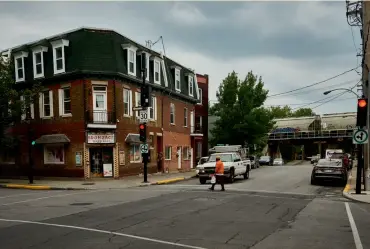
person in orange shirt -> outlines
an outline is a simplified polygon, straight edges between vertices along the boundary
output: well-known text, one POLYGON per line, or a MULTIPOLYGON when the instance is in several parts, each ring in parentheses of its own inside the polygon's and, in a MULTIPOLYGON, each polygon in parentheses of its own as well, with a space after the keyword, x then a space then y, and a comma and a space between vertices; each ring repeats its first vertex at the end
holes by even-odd
POLYGON ((216 184, 219 183, 221 186, 221 191, 225 191, 224 184, 224 165, 222 161, 221 160, 220 156, 216 156, 216 164, 215 173, 216 181, 209 189, 213 191, 216 184))

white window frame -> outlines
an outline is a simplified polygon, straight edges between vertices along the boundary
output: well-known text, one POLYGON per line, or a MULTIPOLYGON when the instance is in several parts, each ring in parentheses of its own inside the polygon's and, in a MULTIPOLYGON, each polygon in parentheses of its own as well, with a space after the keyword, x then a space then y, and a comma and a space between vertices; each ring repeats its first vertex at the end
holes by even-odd
POLYGON ((148 113, 149 119, 154 121, 157 120, 157 98, 155 96, 151 96, 151 102, 152 100, 151 107, 148 108, 148 113), (151 114, 151 110, 153 110, 153 116, 149 115, 151 114))
POLYGON ((65 150, 64 145, 48 145, 44 146, 43 152, 44 156, 44 164, 65 164, 66 159, 65 156, 65 150), (47 148, 52 148, 54 147, 59 147, 63 148, 63 162, 51 162, 47 161, 47 153, 46 155, 47 148))
POLYGON ((28 52, 25 52, 23 51, 14 55, 15 71, 16 82, 20 82, 25 81, 25 62, 24 58, 28 57, 28 52), (18 68, 17 61, 19 59, 21 59, 22 63, 22 67, 20 68, 18 68), (23 69, 22 70, 23 77, 21 78, 19 77, 18 72, 19 69, 23 69))
POLYGON ((53 117, 53 92, 54 91, 51 90, 47 91, 40 93, 39 102, 39 110, 40 118, 49 118, 53 117), (46 92, 49 94, 50 106, 50 114, 49 116, 45 116, 44 113, 44 96, 46 92))
POLYGON ((184 108, 184 121, 187 121, 185 122, 184 123, 184 127, 188 127, 188 108, 184 108))
POLYGON ((65 51, 65 47, 68 47, 69 45, 69 40, 64 39, 60 39, 60 40, 53 41, 51 42, 53 50, 53 59, 54 75, 62 73, 65 73, 66 69, 66 64, 65 51), (57 65, 56 50, 59 48, 63 49, 62 50, 62 69, 57 70, 57 65))
POLYGON ((194 77, 193 75, 189 75, 188 78, 188 82, 189 96, 194 96, 194 77), (190 90, 191 88, 191 92, 190 90))
POLYGON ((172 146, 165 146, 164 157, 164 159, 170 161, 168 160, 172 160, 172 146), (166 158, 166 149, 169 148, 169 158, 166 158))
MULTIPOLYGON (((64 91, 67 89, 69 89, 70 93, 70 104, 71 102, 71 96, 72 96, 71 92, 71 88, 70 86, 66 86, 59 89, 58 88, 59 108, 59 112, 60 116, 64 117, 68 117, 72 116, 72 110, 71 111, 70 113, 65 113, 64 106, 64 91)), ((72 109, 72 105, 71 108, 72 109)))
MULTIPOLYGON (((141 153, 139 153, 140 157, 140 159, 138 160, 131 161, 131 151, 133 147, 135 148, 137 148, 138 152, 140 149, 140 145, 138 144, 131 144, 129 149, 129 153, 130 163, 140 163, 142 162, 142 158, 141 153)), ((135 150, 134 148, 134 152, 136 152, 136 149, 135 150)), ((134 154, 135 156, 135 153, 134 154)))
POLYGON ((202 88, 198 88, 199 101, 200 102, 196 104, 201 105, 202 105, 203 97, 203 92, 202 88))
MULTIPOLYGON (((141 105, 141 92, 135 92, 135 107, 140 107, 141 105)), ((136 111, 136 118, 139 119, 140 115, 139 111, 136 111)))
MULTIPOLYGON (((32 102, 30 105, 30 109, 31 119, 34 119, 34 105, 32 102)), ((25 108, 24 113, 22 113, 21 118, 21 120, 25 120, 27 116, 26 115, 27 108, 24 104, 25 108)), ((23 104, 25 101, 25 96, 21 95, 23 96, 20 96, 20 99, 23 104)))
POLYGON ((170 103, 170 124, 175 125, 175 107, 174 103, 170 103), (171 121, 171 117, 173 114, 173 124, 171 121))
POLYGON ((132 44, 121 44, 122 49, 127 51, 127 74, 135 77, 137 76, 136 73, 136 56, 138 48, 136 47, 132 44), (130 54, 130 51, 134 52, 134 67, 134 72, 130 72, 130 62, 129 58, 130 54))
POLYGON ((182 157, 183 155, 183 160, 190 160, 190 147, 186 146, 184 146, 183 149, 183 153, 182 157))
POLYGON ((155 84, 160 84, 161 74, 161 65, 160 60, 156 59, 154 59, 153 72, 154 72, 153 75, 153 79, 155 84), (155 75, 157 71, 158 73, 158 80, 156 80, 155 75), (156 69, 156 63, 158 66, 158 72, 156 69))
POLYGON ((181 91, 181 70, 179 68, 175 68, 175 90, 177 91, 181 91), (177 85, 177 80, 178 82, 178 88, 177 85))
POLYGON ((123 91, 123 116, 126 117, 131 117, 132 115, 132 91, 129 89, 124 88, 123 91), (124 111, 126 111, 125 107, 125 103, 127 103, 128 107, 127 113, 124 111), (127 102, 125 102, 125 93, 127 93, 127 102))
POLYGON ((44 58, 43 54, 48 51, 48 48, 43 46, 39 46, 32 49, 33 53, 33 65, 34 79, 39 78, 45 77, 44 76, 44 58), (36 54, 40 53, 41 57, 41 73, 37 74, 36 55, 36 54))

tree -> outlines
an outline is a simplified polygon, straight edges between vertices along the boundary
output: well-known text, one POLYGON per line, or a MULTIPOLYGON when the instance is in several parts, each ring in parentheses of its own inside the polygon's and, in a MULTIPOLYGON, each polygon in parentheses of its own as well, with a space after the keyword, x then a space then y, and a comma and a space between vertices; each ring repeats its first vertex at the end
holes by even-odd
POLYGON ((263 105, 267 97, 268 91, 264 89, 264 84, 261 77, 256 76, 250 70, 244 80, 240 80, 234 71, 223 80, 216 95, 219 104, 213 106, 215 115, 220 117, 215 123, 215 127, 211 130, 212 138, 210 142, 213 145, 220 143, 248 145, 265 143, 265 135, 272 129, 274 124, 271 113, 268 109, 264 108, 263 105))
POLYGON ((35 101, 41 88, 41 84, 37 83, 33 84, 30 88, 23 90, 17 90, 15 82, 13 76, 14 69, 12 60, 6 60, 0 56, 0 124, 0 147, 13 147, 18 139, 8 132, 10 127, 16 122, 20 121, 22 115, 26 114, 26 107, 35 101), (21 100, 20 96, 24 96, 24 100, 21 100))
POLYGON ((280 118, 299 117, 315 116, 316 115, 311 108, 300 108, 295 111, 294 111, 287 105, 286 105, 282 107, 278 106, 274 106, 270 107, 270 111, 272 115, 275 119, 280 118))

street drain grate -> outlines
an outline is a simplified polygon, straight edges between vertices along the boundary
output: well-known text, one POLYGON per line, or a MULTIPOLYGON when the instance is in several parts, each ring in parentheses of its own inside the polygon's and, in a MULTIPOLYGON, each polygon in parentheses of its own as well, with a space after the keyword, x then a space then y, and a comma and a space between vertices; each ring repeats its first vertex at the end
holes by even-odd
POLYGON ((81 185, 95 185, 95 183, 84 183, 81 185))
POLYGON ((69 205, 76 206, 84 206, 91 205, 94 203, 73 203, 69 205))

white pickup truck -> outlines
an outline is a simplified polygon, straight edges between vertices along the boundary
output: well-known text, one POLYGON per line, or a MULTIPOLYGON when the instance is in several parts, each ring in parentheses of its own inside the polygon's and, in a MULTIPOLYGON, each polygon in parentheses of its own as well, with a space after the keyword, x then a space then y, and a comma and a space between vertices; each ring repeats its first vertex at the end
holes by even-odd
POLYGON ((220 156, 221 160, 224 165, 224 174, 226 178, 230 183, 234 182, 235 176, 242 176, 246 179, 248 179, 251 166, 250 159, 243 160, 238 152, 225 152, 223 153, 215 153, 211 155, 206 163, 197 166, 197 170, 199 170, 199 180, 201 184, 205 184, 207 180, 210 180, 212 175, 215 173, 216 156, 220 156))

